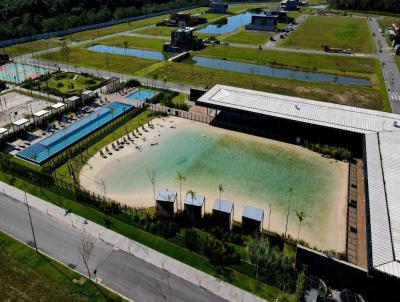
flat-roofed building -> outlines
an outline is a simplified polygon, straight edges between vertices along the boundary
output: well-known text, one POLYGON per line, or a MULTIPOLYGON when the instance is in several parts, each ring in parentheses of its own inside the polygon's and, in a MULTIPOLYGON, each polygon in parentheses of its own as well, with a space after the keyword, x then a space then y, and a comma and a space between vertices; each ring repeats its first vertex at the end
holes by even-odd
POLYGON ((199 221, 203 216, 205 211, 205 196, 200 194, 195 193, 194 195, 188 193, 186 196, 184 203, 184 208, 191 216, 193 220, 193 222, 199 221))
POLYGON ((210 5, 208 12, 211 13, 219 13, 223 14, 228 12, 228 3, 224 2, 214 1, 216 2, 211 2, 210 5))
POLYGON ((263 12, 265 13, 252 15, 251 19, 251 23, 245 26, 246 31, 247 30, 268 31, 276 31, 277 29, 278 20, 278 16, 273 14, 269 12, 263 12))
POLYGON ((215 224, 226 229, 231 229, 232 227, 233 220, 234 214, 234 202, 226 200, 220 199, 216 199, 214 203, 212 212, 213 220, 215 224))
POLYGON ((166 190, 159 192, 159 193, 156 199, 156 205, 157 215, 160 217, 168 218, 172 218, 175 214, 177 203, 177 192, 166 189, 166 190))
POLYGON ((264 215, 264 210, 262 209, 257 208, 249 206, 245 206, 243 211, 242 218, 242 224, 243 230, 247 233, 258 233, 262 232, 263 227, 264 215))

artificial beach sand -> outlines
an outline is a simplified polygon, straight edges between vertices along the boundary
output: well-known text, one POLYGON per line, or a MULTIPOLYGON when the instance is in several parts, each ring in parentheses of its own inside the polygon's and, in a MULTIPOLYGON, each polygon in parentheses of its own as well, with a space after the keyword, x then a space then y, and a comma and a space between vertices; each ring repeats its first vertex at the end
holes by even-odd
MULTIPOLYGON (((154 153, 163 148, 173 137, 178 132, 193 127, 199 129, 200 133, 206 133, 211 130, 219 135, 229 135, 230 140, 244 140, 252 145, 265 144, 269 148, 275 148, 288 149, 299 156, 301 161, 302 156, 321 163, 329 167, 333 167, 338 174, 335 181, 332 185, 333 194, 326 194, 326 200, 313 211, 304 211, 309 215, 303 223, 300 237, 311 245, 323 249, 345 250, 346 228, 346 206, 348 183, 348 164, 324 158, 317 154, 301 147, 267 139, 227 130, 175 117, 157 118, 152 121, 155 129, 150 129, 145 125, 147 132, 140 130, 142 136, 135 140, 135 144, 126 145, 122 150, 116 151, 109 147, 113 154, 105 159, 98 153, 89 160, 88 164, 82 170, 80 176, 81 185, 89 190, 116 200, 134 207, 154 207, 153 190, 149 180, 142 182, 134 189, 122 178, 128 178, 134 188, 135 176, 135 170, 145 174, 143 164, 143 157, 154 153), (126 176, 122 171, 127 169, 133 173, 126 176)), ((280 233, 284 233, 288 198, 272 200, 272 194, 264 198, 269 201, 253 201, 245 190, 233 190, 232 186, 224 191, 221 198, 233 200, 235 204, 234 216, 236 221, 240 221, 243 207, 247 205, 263 208, 265 212, 264 221, 264 228, 268 229, 269 211, 269 203, 272 204, 270 230, 280 233)), ((214 185, 205 185, 192 177, 188 177, 187 181, 182 184, 182 195, 183 199, 187 190, 191 189, 206 196, 206 211, 211 212, 214 201, 219 195, 217 188, 218 183, 225 183, 223 179, 216 179, 214 185)), ((288 229, 288 233, 297 239, 298 223, 295 213, 300 197, 293 195, 288 229)), ((179 184, 176 179, 176 170, 172 170, 173 175, 167 180, 159 180, 156 184, 156 191, 167 189, 179 191, 179 184)), ((162 161, 164 154, 160 153, 152 156, 154 161, 162 161)), ((196 139, 207 139, 205 134, 196 139)), ((294 186, 294 191, 301 189, 294 186)), ((213 178, 213 174, 206 177, 213 178)), ((302 186, 296 182, 295 186, 302 186)), ((223 163, 221 169, 224 169, 223 163)))

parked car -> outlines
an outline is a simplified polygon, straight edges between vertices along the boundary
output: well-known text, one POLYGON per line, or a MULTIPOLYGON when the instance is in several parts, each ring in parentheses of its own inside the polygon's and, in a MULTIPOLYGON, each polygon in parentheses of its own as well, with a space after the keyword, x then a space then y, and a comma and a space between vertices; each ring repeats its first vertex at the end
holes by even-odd
POLYGON ((229 45, 229 42, 225 41, 224 41, 220 44, 225 45, 229 45))
POLYGON ((348 54, 352 54, 352 50, 350 49, 345 49, 343 52, 343 53, 348 54))
POLYGON ((273 37, 270 37, 270 41, 275 41, 277 40, 273 37))

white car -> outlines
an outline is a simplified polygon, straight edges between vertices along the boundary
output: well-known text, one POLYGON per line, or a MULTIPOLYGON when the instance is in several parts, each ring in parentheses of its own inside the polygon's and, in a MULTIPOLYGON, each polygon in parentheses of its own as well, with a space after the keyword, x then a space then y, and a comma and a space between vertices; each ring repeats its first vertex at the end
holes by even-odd
POLYGON ((343 52, 343 53, 348 54, 352 54, 352 50, 350 49, 345 49, 343 52))

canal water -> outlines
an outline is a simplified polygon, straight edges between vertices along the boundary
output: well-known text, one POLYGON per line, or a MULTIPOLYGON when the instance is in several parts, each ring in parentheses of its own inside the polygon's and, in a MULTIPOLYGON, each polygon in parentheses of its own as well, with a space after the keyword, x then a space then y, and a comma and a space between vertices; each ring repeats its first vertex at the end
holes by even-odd
POLYGON ((240 27, 249 24, 251 21, 251 16, 254 14, 251 12, 248 12, 244 13, 224 18, 214 23, 210 24, 205 27, 201 29, 196 31, 196 33, 213 34, 224 34, 228 33, 233 32, 239 28, 240 27))
POLYGON ((280 68, 262 65, 219 59, 198 56, 194 56, 185 61, 198 66, 222 70, 232 71, 250 74, 280 78, 296 80, 320 82, 325 82, 349 85, 366 86, 371 86, 371 83, 369 79, 338 75, 325 73, 294 70, 284 68, 280 68))
POLYGON ((121 55, 137 57, 142 58, 162 61, 162 60, 166 59, 166 57, 162 52, 158 51, 148 50, 133 48, 124 48, 98 44, 87 48, 88 50, 97 52, 114 54, 121 55))

